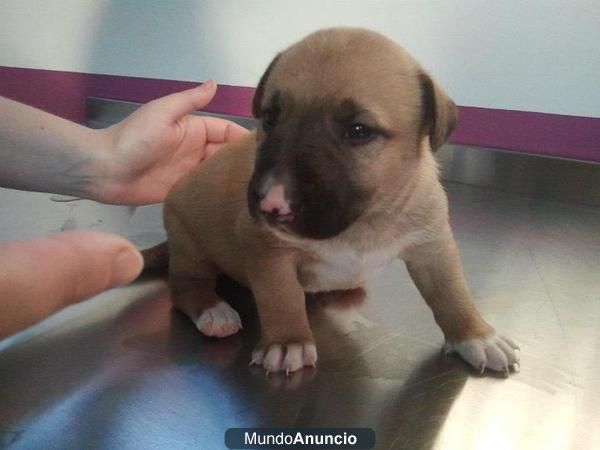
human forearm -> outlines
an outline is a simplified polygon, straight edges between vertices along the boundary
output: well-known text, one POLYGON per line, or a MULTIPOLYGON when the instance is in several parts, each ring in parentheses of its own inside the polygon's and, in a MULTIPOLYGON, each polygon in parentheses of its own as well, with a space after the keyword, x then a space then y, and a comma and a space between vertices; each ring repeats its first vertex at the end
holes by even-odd
POLYGON ((103 168, 105 164, 107 135, 101 131, 94 130, 22 104, 0 97, 0 186, 16 189, 56 193, 93 198, 104 177, 103 168))
POLYGON ((212 117, 192 116, 192 112, 207 105, 216 93, 216 83, 209 81, 200 87, 172 94, 147 103, 122 121, 104 130, 93 130, 30 107, 0 97, 0 186, 17 189, 50 192, 77 196, 112 204, 138 205, 161 202, 176 182, 222 145, 238 138, 246 133, 245 129, 229 121, 212 117))

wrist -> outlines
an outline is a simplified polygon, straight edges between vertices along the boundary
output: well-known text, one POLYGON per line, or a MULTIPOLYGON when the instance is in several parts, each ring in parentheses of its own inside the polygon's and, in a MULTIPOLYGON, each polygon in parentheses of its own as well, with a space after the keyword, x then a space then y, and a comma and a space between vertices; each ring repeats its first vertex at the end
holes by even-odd
POLYGON ((87 173, 87 182, 84 189, 84 196, 88 199, 104 203, 116 203, 118 184, 115 179, 114 146, 114 139, 115 141, 113 126, 105 129, 89 129, 87 144, 88 147, 86 152, 89 156, 85 170, 87 173))

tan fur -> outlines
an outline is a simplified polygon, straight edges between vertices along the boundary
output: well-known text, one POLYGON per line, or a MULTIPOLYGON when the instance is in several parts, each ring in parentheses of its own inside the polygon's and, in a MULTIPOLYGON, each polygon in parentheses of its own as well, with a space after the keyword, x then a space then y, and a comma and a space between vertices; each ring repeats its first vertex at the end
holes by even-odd
POLYGON ((453 126, 456 115, 454 104, 435 83, 436 120, 426 128, 422 127, 421 89, 418 76, 425 72, 405 51, 389 40, 373 32, 353 29, 337 29, 315 33, 282 54, 270 73, 263 95, 267 98, 274 88, 289 90, 308 104, 315 98, 351 98, 365 106, 379 123, 392 130, 391 138, 375 143, 373 153, 367 153, 356 173, 362 184, 374 190, 373 198, 358 220, 336 237, 320 242, 284 233, 254 221, 248 211, 246 190, 253 170, 257 145, 264 139, 263 132, 253 133, 225 147, 178 183, 166 199, 164 216, 168 237, 170 260, 170 283, 174 304, 194 320, 204 311, 220 301, 214 292, 215 274, 224 272, 251 288, 256 300, 263 336, 256 349, 263 352, 275 345, 305 344, 314 342, 306 314, 304 291, 361 288, 364 284, 361 262, 386 260, 385 250, 391 248, 405 260, 411 276, 430 307, 448 342, 491 337, 495 331, 481 317, 475 308, 464 279, 458 252, 449 227, 446 195, 438 180, 438 171, 431 150, 441 144, 453 126), (335 262, 329 264, 330 278, 348 272, 356 275, 342 282, 322 279, 325 256, 331 256, 335 262), (361 54, 361 64, 347 54, 351 52, 361 54), (335 52, 323 52, 323 45, 337 48, 335 52), (343 255, 353 255, 349 262, 343 255))

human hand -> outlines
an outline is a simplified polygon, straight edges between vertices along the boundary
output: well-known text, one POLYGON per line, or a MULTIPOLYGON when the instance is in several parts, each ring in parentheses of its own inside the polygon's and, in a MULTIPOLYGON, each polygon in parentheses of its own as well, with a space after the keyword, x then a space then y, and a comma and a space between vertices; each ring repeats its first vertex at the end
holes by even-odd
POLYGON ((24 241, 0 242, 0 335, 0 339, 36 323, 48 316, 69 305, 90 297, 107 289, 126 284, 134 280, 141 272, 143 263, 141 255, 130 242, 121 237, 105 233, 80 231, 59 234, 44 238, 24 241))
POLYGON ((198 165, 201 161, 214 153, 220 146, 242 136, 247 130, 232 122, 219 118, 196 116, 189 114, 207 105, 216 94, 216 83, 210 79, 200 87, 176 93, 153 101, 143 106, 121 122, 101 131, 108 154, 102 171, 103 175, 91 197, 104 203, 136 205, 155 203, 162 201, 175 182, 198 165))

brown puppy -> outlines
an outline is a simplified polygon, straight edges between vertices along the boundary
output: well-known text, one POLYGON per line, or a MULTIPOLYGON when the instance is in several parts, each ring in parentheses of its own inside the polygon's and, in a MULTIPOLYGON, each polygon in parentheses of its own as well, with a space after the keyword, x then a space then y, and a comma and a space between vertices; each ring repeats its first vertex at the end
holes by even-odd
POLYGON ((165 219, 170 257, 169 283, 175 306, 188 315, 204 335, 225 337, 241 329, 239 314, 215 294, 215 276, 222 271, 250 287, 255 297, 263 334, 251 358, 254 363, 263 364, 267 371, 294 371, 317 362, 317 354, 305 307, 305 293, 358 288, 395 258, 402 258, 446 338, 446 351, 455 351, 476 368, 506 372, 518 362, 513 342, 500 336, 477 312, 464 279, 460 259, 448 222, 447 201, 432 153, 443 144, 456 124, 456 106, 413 58, 390 40, 374 32, 358 29, 343 28, 318 31, 277 56, 261 79, 253 103, 253 113, 260 121, 259 130, 224 148, 176 185, 165 202, 165 219))

